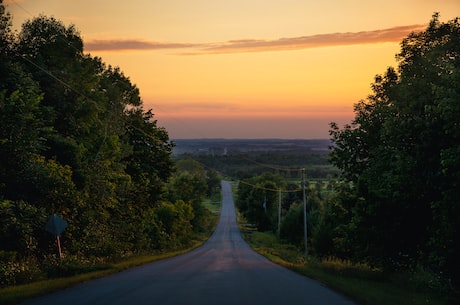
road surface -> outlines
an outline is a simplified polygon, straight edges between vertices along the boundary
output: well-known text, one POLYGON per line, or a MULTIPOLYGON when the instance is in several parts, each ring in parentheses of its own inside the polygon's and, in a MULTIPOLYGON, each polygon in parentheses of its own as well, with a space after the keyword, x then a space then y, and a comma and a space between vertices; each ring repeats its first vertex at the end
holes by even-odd
POLYGON ((26 305, 49 305, 60 304, 65 305, 76 304, 81 305, 118 304, 141 305, 145 304, 160 305, 290 305, 298 304, 313 305, 353 305, 353 302, 341 295, 334 292, 318 283, 272 263, 262 256, 253 251, 241 237, 236 221, 235 209, 229 182, 222 181, 222 210, 219 223, 213 235, 203 246, 186 254, 135 268, 103 278, 90 281, 62 291, 27 301, 26 305))

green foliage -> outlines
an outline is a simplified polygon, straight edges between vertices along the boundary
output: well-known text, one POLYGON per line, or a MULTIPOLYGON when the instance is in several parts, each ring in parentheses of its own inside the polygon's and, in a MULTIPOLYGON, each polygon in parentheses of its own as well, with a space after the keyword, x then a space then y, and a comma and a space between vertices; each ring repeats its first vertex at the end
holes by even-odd
POLYGON ((383 279, 384 275, 382 270, 371 266, 366 263, 358 263, 348 260, 340 259, 333 257, 326 257, 320 261, 319 265, 325 270, 329 272, 344 276, 355 278, 365 279, 372 280, 379 280, 383 279))
POLYGON ((339 193, 334 205, 345 210, 339 217, 345 223, 335 224, 328 228, 325 221, 323 227, 328 234, 322 233, 333 245, 329 243, 326 248, 333 252, 338 251, 351 258, 380 264, 392 269, 402 267, 409 268, 418 264, 441 270, 450 277, 459 279, 460 269, 458 261, 460 252, 458 236, 460 225, 458 217, 459 213, 459 152, 460 134, 459 130, 460 107, 458 101, 460 97, 460 26, 458 18, 442 24, 439 17, 436 13, 425 31, 411 34, 401 42, 401 50, 397 57, 399 64, 398 71, 390 67, 384 75, 377 75, 372 86, 373 94, 355 106, 355 120, 341 129, 332 122, 330 132, 334 143, 330 160, 341 170, 344 181, 351 183, 350 195, 339 193), (342 246, 337 247, 335 240, 338 236, 351 245, 353 249, 346 249, 342 246), (340 226, 342 233, 335 232, 340 226), (348 198, 356 198, 350 203, 348 198))
MULTIPOLYGON (((384 75, 377 75, 372 86, 373 94, 355 105, 355 120, 341 129, 332 122, 330 131, 333 142, 330 158, 332 164, 341 170, 341 182, 327 185, 327 194, 323 185, 317 183, 307 188, 308 230, 309 253, 317 258, 322 270, 341 276, 372 280, 389 280, 404 275, 397 284, 426 295, 427 299, 440 292, 454 299, 460 272, 458 258, 460 253, 458 237, 460 208, 459 186, 460 158, 459 108, 460 26, 457 19, 441 24, 436 14, 426 31, 412 34, 402 42, 398 69, 389 68, 384 75)), ((275 231, 277 211, 269 207, 266 213, 262 207, 266 195, 268 202, 276 202, 275 193, 278 184, 265 175, 240 180, 236 205, 246 220, 258 227, 260 231, 269 230, 275 231)), ((300 248, 303 241, 303 205, 298 192, 283 194, 280 238, 300 248)), ((280 251, 257 245, 257 249, 271 258, 279 259, 280 251)), ((261 232, 246 235, 251 240, 258 238, 261 232)), ((241 177, 250 176, 248 172, 240 171, 241 177)), ((379 298, 371 297, 369 302, 373 303, 379 298)), ((402 299, 409 300, 406 293, 402 299)), ((293 190, 299 187, 293 184, 293 190)))
POLYGON ((459 303, 448 284, 440 289, 417 289, 414 280, 422 285, 438 282, 435 274, 421 274, 417 271, 402 275, 388 273, 364 263, 356 263, 350 260, 327 257, 320 259, 312 257, 305 258, 298 247, 294 247, 279 240, 270 232, 243 233, 246 241, 257 251, 272 261, 306 276, 313 278, 330 287, 347 295, 361 304, 378 305, 409 304, 435 304, 439 305, 456 304, 459 303))
POLYGON ((15 254, 2 264, 2 285, 18 284, 45 276, 72 275, 88 269, 93 258, 107 260, 143 253, 158 247, 153 228, 168 232, 171 243, 167 246, 184 245, 190 236, 191 222, 196 214, 191 205, 198 202, 207 188, 205 183, 196 193, 191 184, 188 194, 194 195, 192 203, 174 200, 175 204, 165 202, 167 185, 172 174, 174 163, 171 157, 173 145, 165 129, 158 127, 151 110, 144 110, 138 89, 120 69, 105 65, 101 59, 83 53, 83 42, 74 25, 67 26, 53 17, 40 16, 24 23, 20 33, 11 32, 11 16, 5 12, 4 5, 0 2, 0 123, 0 252, 15 254), (52 262, 50 255, 56 252, 55 238, 44 229, 49 216, 58 213, 69 223, 61 238, 61 244, 66 259, 52 262), (154 217, 156 206, 162 207, 173 204, 175 216, 168 225, 154 217))
POLYGON ((183 201, 188 203, 192 206, 194 213, 194 217, 191 222, 194 232, 204 232, 209 230, 210 226, 209 218, 210 220, 212 217, 211 212, 203 206, 203 202, 211 188, 216 191, 215 181, 208 179, 208 172, 204 169, 203 165, 196 161, 191 159, 180 159, 175 163, 179 171, 170 180, 167 187, 167 197, 170 202, 183 201))
POLYGON ((284 177, 286 179, 299 179, 301 178, 298 170, 288 171, 280 171, 279 169, 263 167, 261 164, 275 164, 282 167, 299 168, 306 168, 310 178, 324 179, 338 174, 338 170, 328 162, 328 155, 321 153, 312 153, 308 154, 302 153, 290 153, 273 151, 269 153, 248 154, 249 157, 243 154, 239 155, 230 154, 222 156, 220 155, 204 155, 196 154, 191 157, 209 168, 211 168, 225 175, 237 180, 255 176, 259 176, 267 172, 284 177))
POLYGON ((44 209, 36 207, 24 201, 14 201, 4 200, 0 202, 0 215, 2 220, 0 224, 0 241, 1 247, 0 251, 13 251, 15 259, 19 259, 28 257, 40 250, 39 245, 39 241, 42 240, 45 234, 43 228, 46 221, 46 215, 44 209))
POLYGON ((22 284, 41 279, 45 276, 42 271, 38 266, 37 262, 31 259, 23 260, 19 260, 17 257, 17 253, 13 251, 3 251, 3 249, 0 253, 0 288, 6 287, 8 286, 22 284))
POLYGON ((447 280, 443 274, 438 272, 434 272, 425 268, 421 266, 417 266, 408 274, 408 283, 414 290, 419 291, 431 291, 448 295, 452 293, 452 285, 449 280, 447 280))
POLYGON ((296 244, 302 244, 304 240, 304 236, 303 221, 304 218, 303 213, 303 203, 295 203, 290 206, 288 211, 284 217, 282 221, 280 232, 280 237, 285 239, 290 242, 296 244))
POLYGON ((316 255, 320 257, 326 257, 333 256, 344 259, 352 257, 353 251, 353 240, 354 236, 349 233, 353 230, 349 227, 352 219, 352 214, 350 209, 358 199, 349 185, 336 185, 335 195, 323 202, 321 212, 318 221, 318 225, 312 229, 312 235, 311 242, 316 255))
POLYGON ((278 197, 277 191, 284 188, 285 181, 279 176, 267 173, 260 176, 245 179, 240 181, 236 201, 236 205, 239 210, 248 221, 256 226, 261 231, 277 229, 278 197))
MULTIPOLYGON (((236 205, 244 218, 261 232, 269 230, 274 232, 278 231, 278 221, 280 225, 278 234, 280 238, 293 244, 297 247, 304 247, 304 211, 303 196, 300 187, 300 183, 288 183, 280 176, 267 173, 266 174, 245 179, 240 181, 237 194, 236 205), (277 219, 280 213, 281 219, 277 219)), ((324 208, 325 202, 323 198, 323 191, 320 183, 312 184, 311 186, 306 183, 306 207, 307 217, 308 247, 314 254, 323 255, 320 244, 322 241, 320 235, 324 232, 328 234, 321 225, 324 224, 325 214, 324 208)))
POLYGON ((11 31, 11 18, 0 1, 0 113, 0 226, 1 286, 14 285, 46 277, 70 276, 98 268, 107 262, 156 250, 161 251, 189 246, 199 233, 207 232, 213 228, 215 216, 201 205, 204 199, 218 191, 219 176, 215 172, 205 171, 202 165, 193 163, 187 168, 187 162, 177 163, 179 170, 174 176, 173 146, 166 130, 158 126, 152 111, 144 109, 138 90, 118 67, 106 66, 101 59, 83 53, 83 42, 75 26, 67 26, 53 17, 39 16, 24 23, 21 32, 17 34, 11 31), (54 258, 56 238, 44 230, 50 214, 58 213, 69 224, 60 239, 65 259, 54 258))
POLYGON ((103 263, 96 259, 91 260, 86 258, 73 255, 68 255, 61 259, 54 256, 46 256, 43 261, 41 266, 43 270, 46 274, 47 278, 57 278, 68 277, 76 275, 95 271, 108 269, 111 266, 103 263))
POLYGON ((193 231, 191 222, 194 218, 194 212, 191 205, 181 200, 177 200, 174 204, 164 202, 159 204, 154 211, 154 217, 155 221, 158 225, 155 233, 159 235, 156 239, 158 240, 158 249, 169 249, 171 248, 176 249, 182 246, 187 245, 190 240, 193 231))

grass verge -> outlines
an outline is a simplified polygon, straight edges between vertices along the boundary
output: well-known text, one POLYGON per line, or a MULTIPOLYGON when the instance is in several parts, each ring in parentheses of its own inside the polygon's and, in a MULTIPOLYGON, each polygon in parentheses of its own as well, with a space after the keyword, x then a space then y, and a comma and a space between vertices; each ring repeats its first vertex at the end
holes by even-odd
POLYGON ((107 265, 106 269, 77 275, 69 277, 50 279, 31 283, 23 285, 13 286, 1 289, 0 290, 0 304, 5 305, 12 305, 17 304, 27 299, 47 294, 73 286, 77 284, 119 272, 127 269, 156 261, 167 258, 173 257, 190 251, 200 246, 206 239, 198 240, 189 248, 176 251, 158 254, 133 257, 119 262, 107 265))
POLYGON ((258 232, 249 226, 240 225, 241 232, 245 240, 250 244, 252 248, 272 261, 276 263, 308 277, 316 280, 356 301, 358 304, 367 305, 395 305, 399 304, 410 305, 443 305, 454 304, 447 295, 438 294, 431 291, 419 291, 412 289, 405 283, 398 282, 394 281, 393 276, 385 274, 379 270, 372 269, 363 264, 353 264, 349 262, 335 259, 329 259, 321 261, 310 258, 306 259, 299 249, 291 245, 280 242, 273 233, 266 233, 258 232))

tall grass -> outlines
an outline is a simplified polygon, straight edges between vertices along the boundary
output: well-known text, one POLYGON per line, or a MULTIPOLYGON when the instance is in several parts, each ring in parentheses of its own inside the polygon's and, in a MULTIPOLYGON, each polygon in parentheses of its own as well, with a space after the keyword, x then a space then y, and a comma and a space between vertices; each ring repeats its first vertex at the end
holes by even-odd
MULTIPOLYGON (((387 274, 380 269, 372 267, 365 263, 356 263, 331 257, 323 259, 307 258, 303 255, 302 250, 292 245, 284 243, 278 239, 273 233, 259 232, 240 225, 245 240, 258 252, 274 262, 311 278, 315 279, 331 288, 348 296, 359 304, 368 305, 439 305, 458 304, 453 300, 449 300, 448 294, 434 289, 428 289, 418 282, 417 290, 409 280, 422 277, 416 273, 406 274, 387 274)), ((431 275, 424 275, 428 278, 422 282, 432 281, 431 275)))

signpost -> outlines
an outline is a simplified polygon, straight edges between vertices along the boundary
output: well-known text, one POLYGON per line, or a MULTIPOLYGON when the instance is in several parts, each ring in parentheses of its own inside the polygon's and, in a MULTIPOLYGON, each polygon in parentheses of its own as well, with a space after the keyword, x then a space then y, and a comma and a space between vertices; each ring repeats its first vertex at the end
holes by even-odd
POLYGON ((47 231, 54 235, 57 239, 58 253, 60 259, 62 258, 62 254, 60 242, 60 235, 65 229, 68 225, 67 222, 57 215, 53 214, 48 221, 45 227, 46 231, 47 231))

